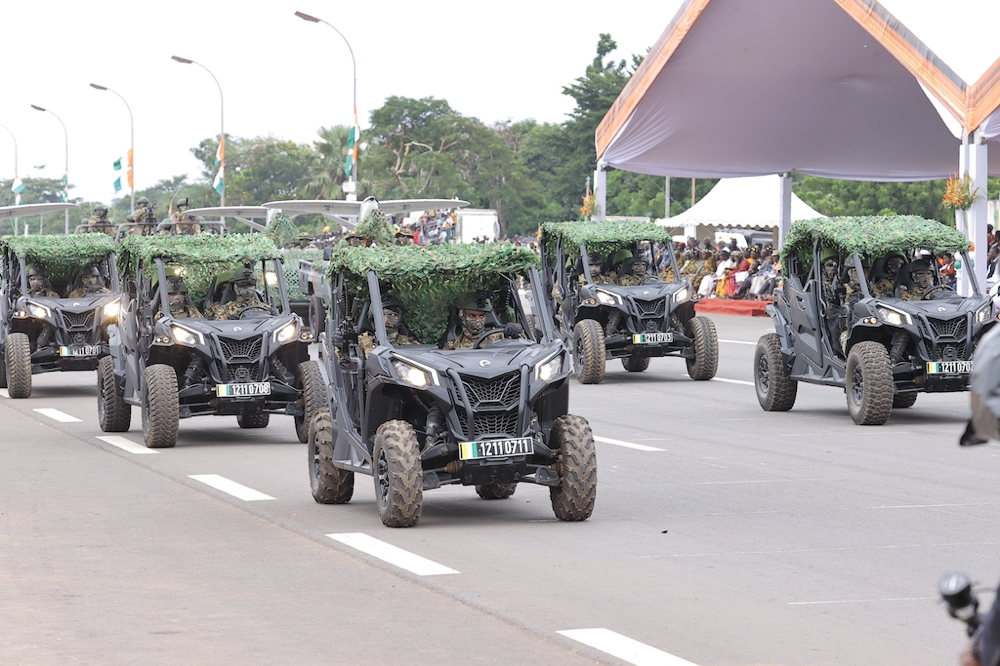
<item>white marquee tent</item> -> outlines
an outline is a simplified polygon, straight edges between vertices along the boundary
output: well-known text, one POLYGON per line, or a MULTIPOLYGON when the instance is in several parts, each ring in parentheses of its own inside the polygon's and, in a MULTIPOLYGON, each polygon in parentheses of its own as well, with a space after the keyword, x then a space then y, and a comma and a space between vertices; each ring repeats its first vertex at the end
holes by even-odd
MULTIPOLYGON (((732 227, 770 228, 779 226, 779 206, 781 191, 781 178, 777 175, 721 179, 707 195, 690 208, 679 215, 660 221, 664 226, 692 228, 698 225, 732 227)), ((793 220, 811 219, 823 216, 792 193, 791 216, 793 220)), ((685 235, 693 235, 686 230, 685 235)))

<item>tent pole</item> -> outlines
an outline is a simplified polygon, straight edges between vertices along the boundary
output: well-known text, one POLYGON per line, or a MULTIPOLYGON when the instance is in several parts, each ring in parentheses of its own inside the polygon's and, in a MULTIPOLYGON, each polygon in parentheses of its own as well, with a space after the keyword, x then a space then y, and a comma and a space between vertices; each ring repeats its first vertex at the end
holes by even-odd
POLYGON ((792 184, 792 178, 790 173, 785 173, 780 175, 780 189, 778 239, 778 250, 782 247, 785 238, 790 230, 791 220, 792 184))
POLYGON ((670 219, 670 178, 668 175, 665 179, 665 214, 664 218, 668 220, 670 219))
MULTIPOLYGON (((972 206, 966 213, 966 220, 968 237, 975 247, 970 253, 976 282, 980 290, 986 291, 986 278, 988 259, 987 225, 988 221, 988 205, 987 201, 988 183, 987 179, 988 175, 987 145, 980 128, 975 131, 972 144, 969 148, 969 173, 974 191, 977 195, 972 206)), ((972 293, 970 284, 967 293, 972 293)))
POLYGON ((600 221, 605 219, 606 203, 606 184, 607 180, 603 162, 598 160, 597 167, 594 173, 594 189, 595 205, 594 214, 592 219, 600 221))

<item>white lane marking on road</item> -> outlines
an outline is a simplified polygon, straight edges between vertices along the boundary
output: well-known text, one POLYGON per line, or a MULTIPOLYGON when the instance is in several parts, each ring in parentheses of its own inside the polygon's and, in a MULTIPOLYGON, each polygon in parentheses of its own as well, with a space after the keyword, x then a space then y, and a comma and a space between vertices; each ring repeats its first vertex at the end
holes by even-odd
POLYGON ((363 533, 340 533, 325 535, 332 539, 415 574, 421 576, 451 574, 459 574, 457 571, 382 541, 363 533))
POLYGON ((752 345, 757 345, 757 342, 745 341, 736 340, 722 339, 718 339, 718 342, 723 343, 737 344, 752 345))
POLYGON ((930 508, 947 507, 970 506, 987 506, 996 504, 991 502, 989 503, 960 503, 938 504, 903 505, 887 505, 864 507, 866 509, 887 509, 910 508, 930 508))
POLYGON ((218 475, 214 474, 208 474, 206 475, 189 475, 190 478, 200 482, 245 501, 274 500, 275 498, 218 475))
POLYGON ((155 454, 160 452, 158 450, 146 448, 146 447, 135 443, 123 437, 117 436, 99 436, 96 438, 129 453, 138 454, 155 454))
MULTIPOLYGON (((750 381, 731 379, 719 377, 715 377, 710 380, 715 381, 726 383, 738 384, 741 385, 754 386, 754 382, 750 381)), ((686 373, 678 373, 682 376, 688 377, 688 374, 686 373)))
POLYGON ((8 389, 0 389, 0 397, 7 398, 9 399, 10 397, 8 389))
POLYGON ((792 602, 788 602, 788 605, 814 605, 837 604, 867 603, 887 602, 925 600, 936 600, 940 597, 916 597, 914 598, 897 598, 875 599, 849 600, 812 601, 792 602))
POLYGON ((58 422, 66 423, 75 422, 80 422, 81 420, 58 410, 49 408, 37 408, 33 410, 58 422))
POLYGON ((665 450, 663 449, 650 446, 623 441, 604 437, 594 436, 594 441, 642 451, 648 451, 653 452, 665 450))
POLYGON ((601 628, 558 631, 557 633, 611 655, 636 666, 695 666, 693 663, 673 655, 634 640, 610 630, 601 628))

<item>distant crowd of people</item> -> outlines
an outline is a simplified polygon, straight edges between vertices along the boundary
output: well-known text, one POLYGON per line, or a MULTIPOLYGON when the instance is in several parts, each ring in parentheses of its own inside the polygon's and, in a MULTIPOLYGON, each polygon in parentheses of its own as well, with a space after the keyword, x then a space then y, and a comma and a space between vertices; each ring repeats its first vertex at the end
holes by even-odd
MULTIPOLYGON (((774 290, 781 286, 783 277, 779 254, 770 246, 740 249, 734 240, 729 243, 715 243, 706 237, 699 246, 697 239, 691 237, 684 243, 675 243, 672 249, 681 277, 689 280, 702 298, 715 298, 771 300, 774 290)), ((656 246, 657 265, 661 266, 661 277, 665 280, 674 280, 673 270, 668 260, 664 261, 661 253, 665 250, 656 246)))

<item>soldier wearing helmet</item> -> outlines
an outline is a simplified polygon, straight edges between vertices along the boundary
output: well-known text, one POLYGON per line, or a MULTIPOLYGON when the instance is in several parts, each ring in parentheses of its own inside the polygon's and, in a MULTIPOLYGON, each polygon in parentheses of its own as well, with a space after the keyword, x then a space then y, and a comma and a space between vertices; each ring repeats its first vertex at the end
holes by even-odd
MULTIPOLYGON (((202 313, 190 302, 188 294, 188 288, 183 278, 178 275, 167 276, 167 287, 170 315, 175 318, 202 318, 202 313)), ((158 311, 155 318, 160 319, 163 315, 162 311, 158 311)))
MULTIPOLYGON (((458 298, 455 304, 460 330, 457 336, 446 343, 442 349, 449 350, 473 349, 476 342, 485 330, 487 314, 493 311, 493 306, 488 295, 482 292, 467 292, 458 298)), ((505 326, 503 331, 498 331, 485 338, 480 345, 485 345, 505 337, 512 338, 520 337, 521 327, 515 323, 510 323, 505 326)))
MULTIPOLYGON (((588 266, 591 277, 591 284, 608 284, 612 282, 608 277, 602 274, 602 255, 598 252, 589 252, 587 258, 588 266)), ((580 274, 579 281, 581 286, 585 284, 586 280, 583 274, 580 274)))
MULTIPOLYGON (((174 225, 173 233, 183 235, 197 235, 201 233, 201 227, 199 223, 199 219, 192 215, 186 214, 189 207, 188 198, 182 197, 176 201, 176 208, 171 215, 174 225)), ((170 232, 163 232, 164 236, 170 232)))
POLYGON ((48 272, 42 263, 30 263, 26 268, 26 274, 28 285, 28 291, 27 295, 33 297, 43 297, 58 298, 58 294, 51 289, 51 285, 48 278, 48 272))
POLYGON ((398 231, 395 234, 395 244, 401 246, 414 245, 414 232, 410 229, 406 227, 400 227, 398 231))
POLYGON ((622 275, 619 281, 620 286, 637 286, 642 284, 649 278, 648 269, 649 263, 645 256, 640 255, 624 262, 622 266, 622 275))
MULTIPOLYGON (((417 340, 400 332, 403 321, 403 310, 402 303, 394 296, 388 296, 383 302, 383 321, 389 343, 393 346, 420 344, 417 340)), ((375 335, 369 332, 363 332, 358 337, 358 349, 362 358, 366 358, 378 344, 375 335)), ((374 317, 374 313, 370 309, 368 317, 371 321, 374 317)))
POLYGON ((908 264, 902 269, 905 282, 901 284, 900 288, 902 293, 901 299, 907 301, 917 301, 922 299, 935 285, 936 273, 928 260, 918 259, 908 264))
POLYGON ((88 265, 78 273, 78 282, 79 286, 75 289, 69 292, 67 298, 79 298, 101 294, 107 294, 111 291, 105 286, 103 278, 97 266, 93 265, 88 265))
POLYGON ((257 310, 275 313, 272 308, 260 300, 256 287, 257 281, 253 268, 243 267, 236 272, 231 281, 234 298, 226 302, 213 306, 206 311, 206 316, 211 319, 222 320, 238 319, 242 310, 249 307, 257 306, 257 310))
POLYGON ((900 270, 906 263, 905 259, 901 254, 893 253, 884 259, 885 271, 885 275, 876 282, 873 287, 873 295, 878 298, 890 298, 894 297, 896 280, 900 270))
POLYGON ((102 204, 98 203, 93 208, 92 214, 86 223, 89 227, 85 230, 81 229, 80 232, 85 233, 105 233, 112 237, 116 236, 116 229, 114 225, 114 220, 108 218, 108 208, 102 204))

